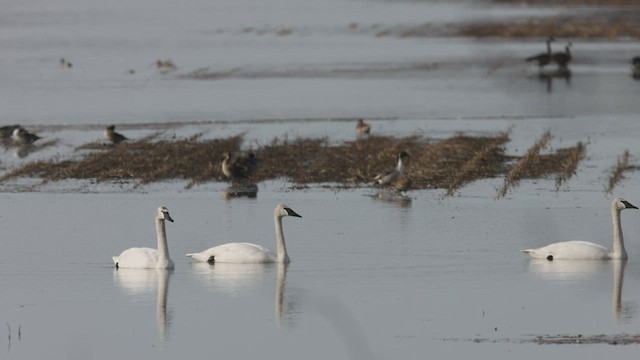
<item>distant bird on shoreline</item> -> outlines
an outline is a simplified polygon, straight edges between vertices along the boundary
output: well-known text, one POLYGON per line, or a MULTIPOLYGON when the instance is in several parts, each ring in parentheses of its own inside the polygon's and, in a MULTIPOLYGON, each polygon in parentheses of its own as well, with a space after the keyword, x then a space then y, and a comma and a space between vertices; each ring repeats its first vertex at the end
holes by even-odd
POLYGON ((389 172, 377 175, 374 179, 374 184, 383 185, 387 185, 396 179, 402 176, 404 172, 404 161, 408 161, 410 156, 407 152, 403 151, 398 154, 397 159, 398 159, 397 164, 395 169, 389 172))
POLYGON ((18 127, 13 130, 11 137, 16 144, 21 144, 26 145, 31 144, 41 138, 39 136, 29 132, 23 128, 22 127, 18 127))
POLYGON ((525 59, 527 62, 537 61, 539 68, 540 72, 542 72, 543 68, 551 62, 552 58, 551 46, 551 42, 555 40, 552 36, 546 39, 547 51, 546 53, 540 53, 536 55, 529 57, 525 59))
POLYGON ((63 68, 72 68, 72 63, 68 61, 64 58, 61 58, 59 62, 60 67, 63 68))
POLYGON ((160 71, 164 73, 176 70, 177 68, 175 64, 170 60, 162 60, 158 59, 156 62, 156 66, 160 71))
POLYGON ((245 180, 251 176, 256 171, 259 166, 258 160, 253 152, 250 151, 246 157, 239 157, 233 160, 230 152, 224 152, 223 156, 224 156, 221 166, 222 171, 225 176, 232 181, 245 180))
POLYGON ((565 52, 557 52, 552 54, 552 60, 556 63, 557 63, 560 69, 562 70, 566 70, 570 61, 572 60, 572 56, 570 50, 572 43, 568 42, 565 47, 565 52))
POLYGON ((369 124, 365 123, 363 119, 362 118, 358 119, 357 118, 357 123, 355 128, 356 130, 356 134, 359 136, 363 136, 368 135, 370 134, 370 130, 371 128, 369 124))
POLYGON ((0 139, 8 139, 12 138, 13 133, 15 129, 21 128, 21 126, 19 125, 8 125, 0 127, 0 139))
POLYGON ((105 128, 103 132, 104 137, 109 141, 110 141, 114 144, 117 144, 123 141, 128 140, 125 136, 119 133, 115 132, 115 125, 110 125, 105 128))

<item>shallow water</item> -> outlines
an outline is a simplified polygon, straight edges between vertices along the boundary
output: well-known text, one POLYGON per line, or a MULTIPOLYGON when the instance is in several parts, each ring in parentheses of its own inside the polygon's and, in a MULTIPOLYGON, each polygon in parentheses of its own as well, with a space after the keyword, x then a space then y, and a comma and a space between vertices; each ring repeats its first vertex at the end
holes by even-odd
MULTIPOLYGON (((374 189, 339 191, 315 188, 293 191, 283 182, 262 182, 256 198, 223 199, 226 184, 212 183, 185 190, 183 181, 145 186, 71 181, 34 186, 29 180, 0 183, 0 282, 0 324, 0 359, 78 359, 215 357, 235 360, 253 357, 304 359, 405 359, 483 357, 530 359, 544 357, 575 359, 605 355, 630 356, 638 354, 638 345, 539 346, 533 342, 538 335, 613 335, 637 333, 640 279, 637 211, 624 211, 622 217, 630 260, 626 263, 530 261, 518 251, 562 240, 584 239, 611 247, 610 195, 604 192, 609 172, 626 148, 635 160, 640 129, 637 124, 639 83, 630 79, 627 61, 637 49, 637 42, 574 42, 573 77, 547 82, 521 60, 544 46, 534 41, 476 41, 472 39, 375 37, 379 29, 482 18, 556 12, 548 9, 486 8, 467 3, 360 1, 272 1, 269 6, 253 1, 134 2, 37 1, 4 3, 1 21, 0 113, 2 124, 21 123, 34 128, 46 139, 60 139, 57 145, 20 157, 9 147, 0 154, 0 172, 30 161, 77 157, 76 146, 100 139, 102 125, 116 122, 127 136, 137 138, 160 130, 165 138, 203 133, 206 139, 245 133, 245 146, 255 146, 277 137, 326 136, 333 141, 352 140, 355 117, 366 117, 375 133, 398 136, 420 134, 436 141, 462 131, 476 136, 511 130, 507 153, 521 156, 546 129, 552 131, 554 149, 586 142, 587 154, 576 175, 557 192, 554 179, 525 180, 504 199, 494 199, 502 178, 471 183, 449 198, 440 190, 410 192, 406 199, 377 195, 374 189), (229 241, 252 241, 274 250, 272 210, 284 201, 304 217, 283 219, 291 263, 287 268, 271 265, 194 264, 183 255, 229 241), (167 205, 175 222, 166 227, 175 271, 114 270, 110 257, 131 246, 154 246, 153 212, 158 205, 167 205), (231 77, 215 80, 194 80, 181 77, 203 67, 212 73, 239 68, 231 77), (177 73, 159 74, 153 64, 157 58, 172 58, 179 66, 177 73), (56 65, 61 56, 75 63, 71 70, 56 65)), ((638 180, 631 171, 614 192, 638 206, 638 180)))

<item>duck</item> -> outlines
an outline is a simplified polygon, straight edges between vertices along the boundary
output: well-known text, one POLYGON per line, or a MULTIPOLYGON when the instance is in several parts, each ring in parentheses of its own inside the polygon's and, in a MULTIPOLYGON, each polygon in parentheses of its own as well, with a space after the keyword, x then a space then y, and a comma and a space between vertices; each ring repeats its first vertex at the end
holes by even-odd
POLYGON ((160 206, 156 211, 155 217, 157 241, 157 249, 142 247, 135 247, 125 250, 118 256, 111 257, 117 269, 123 268, 140 269, 174 269, 174 263, 170 258, 168 249, 165 225, 165 221, 174 222, 166 206, 160 206))
POLYGON ((539 64, 538 65, 541 73, 542 71, 544 66, 545 66, 551 62, 552 56, 551 47, 551 43, 555 40, 552 36, 546 39, 547 52, 538 54, 524 59, 528 62, 535 61, 539 64))
POLYGON ((391 189, 397 193, 407 192, 411 187, 413 185, 413 181, 412 179, 405 176, 398 178, 390 184, 391 189))
POLYGON ((225 176, 232 181, 245 180, 251 176, 256 171, 259 166, 258 160, 254 153, 251 150, 246 157, 240 157, 232 160, 232 154, 229 152, 223 152, 223 159, 221 166, 222 171, 225 176))
POLYGON ((220 263, 289 263, 290 259, 287 252, 282 226, 282 218, 288 216, 301 218, 301 216, 288 206, 284 204, 280 204, 275 207, 273 215, 274 219, 276 240, 276 254, 267 249, 263 246, 251 243, 229 243, 213 247, 198 253, 191 253, 185 255, 199 262, 220 263))
POLYGON ((371 128, 369 124, 365 123, 363 119, 361 118, 357 119, 357 123, 355 128, 356 130, 356 134, 359 136, 369 135, 370 134, 370 130, 371 128))
POLYGON ((64 58, 61 58, 59 62, 60 67, 63 68, 72 68, 72 63, 68 61, 64 58))
POLYGON ((168 72, 173 71, 177 69, 176 65, 170 60, 162 60, 158 59, 156 62, 156 67, 162 72, 168 72))
POLYGON ((389 172, 377 175, 374 179, 374 184, 381 185, 389 185, 393 181, 398 178, 402 176, 404 172, 404 165, 403 161, 407 161, 411 157, 407 152, 403 151, 398 154, 397 159, 397 164, 395 169, 389 172))
POLYGON ((114 144, 117 144, 123 141, 128 140, 125 136, 117 132, 115 132, 115 125, 110 125, 105 128, 103 132, 104 137, 109 141, 110 141, 114 144))
POLYGON ((565 52, 556 52, 552 54, 552 61, 553 61, 558 64, 558 65, 560 69, 564 69, 566 70, 568 66, 568 63, 572 60, 572 56, 570 50, 572 43, 570 42, 569 41, 565 47, 565 52))
POLYGON ((13 129, 12 136, 11 136, 13 141, 18 144, 27 145, 33 144, 36 141, 42 137, 29 132, 22 127, 18 127, 13 129))
POLYGON ((1 126, 0 129, 0 139, 8 139, 12 138, 12 135, 15 129, 21 128, 21 126, 19 125, 7 125, 5 126, 1 126))
POLYGON ((624 246, 623 237, 621 226, 620 211, 627 209, 638 209, 638 208, 622 198, 618 197, 611 202, 611 213, 613 225, 613 251, 610 251, 602 245, 584 241, 571 241, 554 243, 540 248, 521 250, 533 258, 538 258, 550 260, 598 260, 621 259, 627 259, 628 256, 624 246))

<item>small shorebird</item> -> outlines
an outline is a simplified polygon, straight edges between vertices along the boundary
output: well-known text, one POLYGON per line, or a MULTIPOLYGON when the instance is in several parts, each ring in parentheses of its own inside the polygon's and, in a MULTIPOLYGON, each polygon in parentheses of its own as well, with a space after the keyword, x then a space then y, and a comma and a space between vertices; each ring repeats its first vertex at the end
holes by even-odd
POLYGON ((113 144, 117 144, 123 141, 128 140, 125 136, 119 133, 115 132, 115 125, 110 125, 105 128, 103 132, 104 137, 108 140, 112 142, 113 144))
POLYGON ((547 52, 538 54, 524 59, 528 62, 533 61, 537 61, 540 71, 541 73, 542 71, 544 66, 545 66, 551 62, 552 58, 551 46, 551 42, 555 40, 553 37, 549 37, 546 41, 547 48, 547 52))
POLYGON ((552 60, 557 63, 560 69, 566 70, 568 66, 568 63, 572 60, 572 56, 570 51, 570 47, 573 45, 569 41, 565 47, 565 52, 557 52, 552 54, 552 60))
POLYGON ((41 138, 37 135, 33 134, 21 127, 18 127, 13 130, 12 136, 11 136, 14 142, 18 144, 31 144, 41 138))
POLYGON ((240 157, 233 160, 230 152, 225 152, 221 166, 223 174, 228 178, 233 181, 246 179, 252 175, 258 167, 258 160, 253 152, 248 153, 247 157, 240 157))
POLYGON ((387 173, 377 175, 374 179, 374 184, 383 185, 387 185, 404 174, 404 165, 403 161, 407 161, 410 155, 404 151, 403 151, 397 155, 398 161, 395 169, 387 173))
POLYGON ((177 69, 176 65, 170 60, 165 60, 163 61, 159 59, 155 62, 157 67, 161 72, 168 72, 173 71, 177 69))
POLYGON ((59 64, 61 68, 71 68, 73 66, 72 63, 71 63, 64 58, 61 58, 59 64))
POLYGON ((370 129, 371 129, 370 125, 364 122, 365 121, 361 118, 357 120, 356 131, 356 135, 361 136, 367 135, 370 133, 370 129))

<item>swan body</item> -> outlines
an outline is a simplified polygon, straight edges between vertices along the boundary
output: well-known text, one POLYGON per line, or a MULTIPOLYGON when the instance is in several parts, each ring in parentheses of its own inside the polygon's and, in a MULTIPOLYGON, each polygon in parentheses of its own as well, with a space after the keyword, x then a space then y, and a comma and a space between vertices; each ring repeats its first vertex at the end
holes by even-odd
POLYGON ((627 254, 624 247, 623 238, 620 221, 620 211, 627 209, 639 209, 621 198, 615 198, 611 205, 611 209, 613 225, 613 252, 602 246, 594 243, 583 241, 571 241, 555 243, 540 248, 523 250, 523 252, 528 254, 534 258, 545 258, 549 260, 563 259, 582 260, 597 260, 620 259, 627 259, 627 254))
POLYGON ((167 208, 163 206, 157 209, 156 214, 156 229, 158 246, 157 249, 142 247, 136 247, 130 248, 124 251, 118 256, 112 257, 116 268, 157 269, 170 269, 174 268, 174 264, 169 255, 167 244, 165 225, 165 220, 173 222, 167 208))
POLYGON ((287 253, 282 227, 282 217, 289 216, 302 217, 286 205, 280 204, 274 209, 274 218, 277 250, 276 254, 265 248, 259 245, 250 243, 229 243, 213 247, 198 253, 185 254, 197 261, 204 262, 229 263, 269 263, 273 262, 284 263, 288 263, 290 260, 287 253))
POLYGON ((377 175, 374 179, 374 184, 383 185, 389 185, 393 181, 397 179, 403 175, 404 171, 404 165, 403 160, 410 158, 409 154, 403 151, 398 155, 398 161, 395 169, 387 173, 377 175))

